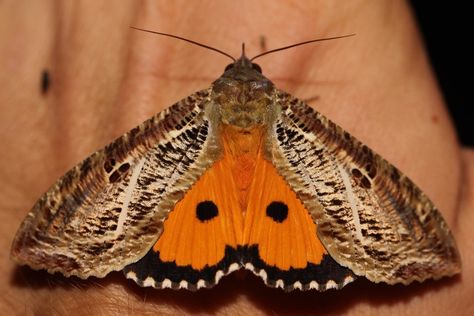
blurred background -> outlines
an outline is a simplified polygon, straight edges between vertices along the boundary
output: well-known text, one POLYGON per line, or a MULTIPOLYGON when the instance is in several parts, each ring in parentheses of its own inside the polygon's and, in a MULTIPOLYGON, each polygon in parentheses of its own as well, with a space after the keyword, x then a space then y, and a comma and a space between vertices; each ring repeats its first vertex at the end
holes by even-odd
POLYGON ((473 41, 474 37, 472 33, 474 17, 469 2, 421 1, 411 0, 430 58, 450 112, 458 131, 460 141, 465 145, 474 146, 474 71, 473 62, 474 56, 473 41))

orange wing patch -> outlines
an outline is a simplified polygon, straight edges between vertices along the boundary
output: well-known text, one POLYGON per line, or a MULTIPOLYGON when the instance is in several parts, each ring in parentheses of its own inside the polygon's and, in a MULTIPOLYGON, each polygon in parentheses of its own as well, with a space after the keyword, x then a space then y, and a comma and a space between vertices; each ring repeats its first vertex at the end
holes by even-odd
POLYGON ((250 246, 257 245, 260 258, 269 266, 274 266, 281 270, 288 270, 292 268, 302 269, 306 267, 308 263, 318 264, 322 261, 323 255, 327 252, 316 235, 316 226, 309 214, 301 202, 272 164, 263 158, 260 153, 257 160, 254 178, 248 197, 248 204, 244 227, 244 231, 242 244, 250 246))
POLYGON ((271 163, 263 157, 262 148, 264 129, 258 128, 243 131, 226 125, 221 131, 223 152, 222 158, 206 171, 175 206, 164 223, 163 233, 148 254, 138 262, 129 266, 127 276, 136 280, 140 284, 161 288, 166 287, 195 289, 214 286, 221 277, 244 265, 263 278, 267 285, 289 289, 315 289, 323 290, 329 287, 342 286, 352 279, 352 274, 345 268, 339 266, 328 254, 316 235, 316 226, 303 204, 271 163))
POLYGON ((189 265, 196 270, 216 264, 224 258, 226 245, 236 249, 238 241, 242 239, 242 216, 234 182, 229 170, 229 159, 224 158, 217 162, 208 170, 202 176, 176 205, 164 223, 163 233, 153 248, 154 252, 159 252, 161 261, 174 262, 179 266, 185 266, 189 265))

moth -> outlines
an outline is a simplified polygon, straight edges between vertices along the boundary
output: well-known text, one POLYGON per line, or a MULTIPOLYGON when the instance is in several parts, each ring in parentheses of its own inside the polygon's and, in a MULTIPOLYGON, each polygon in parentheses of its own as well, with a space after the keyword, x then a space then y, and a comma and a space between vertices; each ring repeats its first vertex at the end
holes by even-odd
MULTIPOLYGON (((219 52, 233 59, 224 72, 209 88, 196 92, 154 116, 86 159, 59 179, 34 206, 21 225, 13 241, 11 256, 19 264, 79 278, 102 277, 113 271, 120 271, 141 286, 194 290, 215 286, 223 276, 242 268, 250 270, 271 287, 294 290, 341 288, 361 276, 374 282, 407 283, 457 274, 461 269, 461 260, 450 230, 436 207, 414 183, 388 162, 334 123, 295 97, 280 90, 264 76, 259 66, 243 54, 238 60, 214 48, 186 40, 219 52)), ((181 39, 172 35, 148 31, 181 39)))

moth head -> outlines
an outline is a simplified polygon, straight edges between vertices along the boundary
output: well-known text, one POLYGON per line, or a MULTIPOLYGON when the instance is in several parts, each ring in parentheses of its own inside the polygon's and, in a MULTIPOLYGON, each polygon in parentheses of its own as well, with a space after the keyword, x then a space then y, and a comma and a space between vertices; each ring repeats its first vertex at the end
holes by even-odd
POLYGON ((224 72, 221 77, 216 80, 213 85, 213 99, 219 107, 221 116, 223 123, 233 125, 242 128, 251 128, 256 126, 265 124, 267 115, 271 104, 271 99, 274 89, 273 83, 264 76, 260 66, 251 62, 243 53, 242 57, 226 67, 224 72))
MULTIPOLYGON (((250 62, 251 65, 250 66, 251 68, 261 74, 262 74, 262 69, 258 64, 250 62)), ((233 63, 231 63, 226 66, 224 72, 231 71, 235 66, 235 62, 233 63)))
POLYGON ((220 77, 224 77, 236 79, 244 81, 253 80, 265 80, 270 81, 265 77, 263 76, 262 72, 262 68, 257 64, 252 62, 252 60, 248 58, 245 54, 245 46, 246 45, 242 44, 242 55, 241 57, 225 67, 224 74, 220 77))

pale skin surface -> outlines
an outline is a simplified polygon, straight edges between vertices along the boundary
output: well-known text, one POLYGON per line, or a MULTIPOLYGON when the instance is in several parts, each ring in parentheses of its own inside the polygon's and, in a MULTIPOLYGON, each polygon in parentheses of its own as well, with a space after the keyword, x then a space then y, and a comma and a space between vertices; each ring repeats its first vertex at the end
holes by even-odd
POLYGON ((186 2, 143 2, 85 1, 81 2, 7 1, 0 4, 0 140, 0 244, 2 248, 0 266, 0 314, 60 314, 91 315, 193 312, 225 314, 308 313, 359 315, 378 314, 458 315, 474 313, 474 260, 472 241, 474 233, 474 151, 460 147, 428 63, 409 9, 402 1, 353 1, 349 2, 315 1, 311 6, 298 2, 288 2, 272 5, 273 1, 223 2, 205 1, 195 5, 186 2), (265 36, 268 49, 314 38, 357 33, 355 37, 303 47, 267 56, 258 61, 264 72, 278 87, 302 99, 319 98, 310 104, 370 146, 410 176, 432 199, 442 212, 456 237, 463 261, 462 276, 406 286, 391 286, 360 280, 340 291, 292 293, 266 288, 260 280, 247 273, 238 273, 223 279, 216 288, 195 293, 141 289, 118 273, 113 273, 104 279, 82 281, 17 267, 9 258, 8 252, 16 229, 37 198, 62 174, 85 157, 152 115, 195 91, 206 87, 220 75, 230 60, 213 52, 178 41, 130 30, 130 25, 181 35, 222 49, 236 57, 240 56, 240 42, 246 41, 248 56, 260 53, 260 37, 265 36), (40 90, 40 74, 45 69, 50 70, 52 85, 45 95, 40 90))

